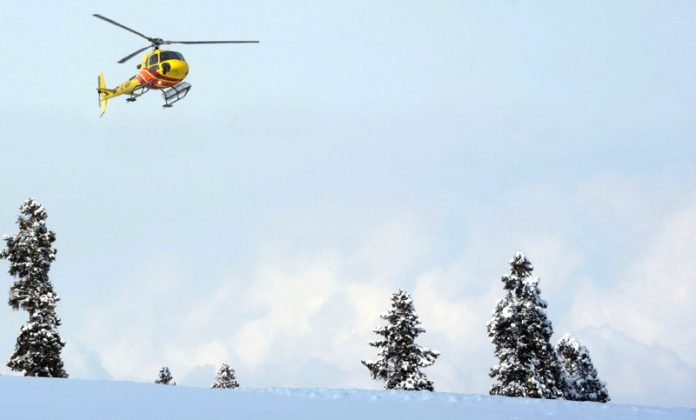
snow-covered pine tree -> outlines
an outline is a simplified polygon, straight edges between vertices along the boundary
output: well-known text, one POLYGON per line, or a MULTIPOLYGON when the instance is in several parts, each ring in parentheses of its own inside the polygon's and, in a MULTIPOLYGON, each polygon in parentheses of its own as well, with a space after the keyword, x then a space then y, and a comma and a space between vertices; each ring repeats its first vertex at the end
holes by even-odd
POLYGON ((500 362, 490 370, 490 375, 495 381, 490 390, 490 395, 555 399, 562 398, 565 385, 559 361, 550 340, 553 331, 551 322, 547 318, 545 310, 548 304, 540 297, 540 290, 538 286, 538 278, 532 276, 533 266, 521 252, 517 252, 510 262, 510 274, 501 278, 507 295, 498 301, 491 320, 487 324, 488 335, 495 347, 495 355, 500 362))
POLYGON ((605 383, 598 378, 598 375, 590 357, 589 352, 586 347, 581 345, 574 337, 569 334, 565 334, 558 343, 556 347, 556 351, 560 359, 564 374, 566 378, 566 387, 565 398, 571 400, 579 401, 608 402, 610 399, 605 383))
POLYGON ((172 385, 176 385, 176 382, 173 382, 173 377, 168 367, 167 368, 166 366, 161 368, 158 379, 154 382, 155 384, 172 385))
POLYGON ((398 290, 391 297, 392 305, 391 309, 380 317, 389 323, 385 326, 373 331, 384 338, 368 343, 372 346, 380 349, 377 355, 381 358, 376 361, 361 361, 371 372, 373 379, 384 380, 386 389, 413 390, 434 390, 433 382, 427 378, 420 368, 431 366, 439 356, 438 352, 420 346, 415 343, 415 339, 426 330, 419 327, 420 321, 415 312, 412 299, 408 293, 402 290, 398 290))
POLYGON ((211 388, 218 389, 233 389, 239 387, 239 384, 236 378, 236 374, 235 370, 231 368, 228 364, 223 363, 220 368, 217 374, 215 382, 211 386, 211 388))
POLYGON ((48 275, 51 263, 55 260, 56 250, 51 246, 55 240, 55 234, 46 228, 47 213, 39 203, 30 198, 22 204, 17 222, 19 229, 15 236, 4 236, 6 247, 0 251, 0 258, 8 260, 10 265, 9 274, 17 279, 10 288, 9 305, 16 310, 20 309, 28 311, 30 321, 22 327, 16 343, 15 351, 6 365, 15 371, 23 372, 25 376, 58 377, 68 378, 60 354, 65 344, 56 330, 62 324, 54 309, 60 298, 54 291, 48 275))

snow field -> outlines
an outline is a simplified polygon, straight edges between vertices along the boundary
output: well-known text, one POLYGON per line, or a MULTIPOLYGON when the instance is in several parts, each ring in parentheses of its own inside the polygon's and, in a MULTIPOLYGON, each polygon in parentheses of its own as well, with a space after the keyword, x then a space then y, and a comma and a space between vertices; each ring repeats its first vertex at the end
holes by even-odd
POLYGON ((685 419, 696 420, 696 409, 684 408, 669 408, 567 401, 500 397, 431 392, 322 389, 285 389, 281 388, 221 390, 125 382, 2 376, 0 380, 0 418, 9 420, 40 419, 74 420, 113 419, 174 419, 315 420, 394 420, 501 419, 536 420, 541 418, 611 420, 685 419))

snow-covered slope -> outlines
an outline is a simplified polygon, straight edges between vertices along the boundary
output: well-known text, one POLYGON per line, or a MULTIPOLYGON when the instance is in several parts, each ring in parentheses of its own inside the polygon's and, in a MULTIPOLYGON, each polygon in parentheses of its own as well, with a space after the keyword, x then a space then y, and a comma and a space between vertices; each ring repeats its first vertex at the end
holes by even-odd
POLYGON ((535 420, 541 418, 608 420, 685 419, 696 420, 696 410, 687 408, 661 408, 638 406, 525 399, 427 392, 314 389, 250 389, 220 390, 110 381, 92 381, 67 379, 46 379, 0 376, 0 418, 5 419, 158 419, 227 419, 342 420, 472 419, 508 419, 535 420))

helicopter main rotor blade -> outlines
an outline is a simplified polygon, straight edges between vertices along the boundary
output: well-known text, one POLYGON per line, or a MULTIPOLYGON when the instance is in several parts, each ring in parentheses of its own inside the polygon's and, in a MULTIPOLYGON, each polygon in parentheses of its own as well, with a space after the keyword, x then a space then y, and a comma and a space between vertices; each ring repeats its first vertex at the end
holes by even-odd
POLYGON ((163 43, 170 44, 233 44, 254 43, 259 43, 259 41, 166 41, 163 43))
POLYGON ((153 39, 141 33, 130 28, 115 21, 111 19, 98 14, 93 14, 93 16, 122 28, 128 31, 144 38, 151 42, 153 41, 153 39))
POLYGON ((133 57, 149 48, 151 48, 151 45, 144 47, 132 53, 118 61, 120 64, 124 63, 133 57))

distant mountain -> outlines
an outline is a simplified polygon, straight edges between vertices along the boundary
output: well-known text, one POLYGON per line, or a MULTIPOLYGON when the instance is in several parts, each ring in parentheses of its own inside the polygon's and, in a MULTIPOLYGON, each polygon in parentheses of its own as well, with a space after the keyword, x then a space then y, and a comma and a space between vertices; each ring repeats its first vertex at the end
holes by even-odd
POLYGON ((608 389, 613 402, 620 403, 633 403, 655 405, 679 405, 696 407, 696 368, 681 360, 674 351, 656 344, 648 345, 640 342, 608 326, 585 328, 575 336, 589 349, 592 359, 601 379, 607 382, 608 389))

